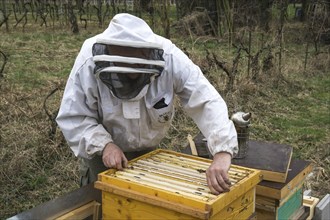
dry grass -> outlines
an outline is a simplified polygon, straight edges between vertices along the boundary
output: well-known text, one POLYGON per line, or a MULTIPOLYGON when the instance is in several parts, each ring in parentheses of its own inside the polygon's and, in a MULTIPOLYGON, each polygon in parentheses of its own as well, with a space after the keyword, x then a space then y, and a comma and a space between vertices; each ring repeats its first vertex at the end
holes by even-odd
MULTIPOLYGON (((1 163, 0 172, 0 219, 5 218, 35 206, 72 190, 78 186, 77 160, 72 154, 65 142, 59 130, 52 130, 52 122, 47 115, 43 106, 45 99, 50 92, 56 90, 54 94, 48 98, 46 104, 48 112, 54 116, 59 105, 65 82, 77 53, 84 39, 99 31, 84 31, 79 35, 72 35, 65 32, 44 30, 32 31, 23 33, 19 30, 11 33, 1 33, 0 50, 8 54, 8 62, 5 68, 4 78, 0 78, 0 156, 1 163)), ((173 39, 179 46, 185 47, 191 58, 207 70, 207 76, 227 101, 230 113, 240 110, 252 112, 252 138, 262 140, 289 144, 294 147, 294 157, 310 160, 315 163, 315 171, 307 183, 307 187, 313 190, 314 195, 321 196, 329 192, 329 143, 329 74, 329 50, 325 45, 322 49, 328 52, 317 55, 310 54, 306 71, 304 71, 304 48, 298 47, 295 43, 287 44, 282 74, 277 74, 276 66, 265 74, 260 74, 257 80, 252 82, 246 74, 246 57, 240 61, 238 76, 235 82, 234 90, 229 93, 225 92, 227 77, 221 69, 212 63, 206 66, 205 49, 196 41, 191 43, 177 39, 173 39)), ((186 144, 187 133, 194 135, 198 133, 198 129, 191 119, 187 118, 178 103, 178 108, 175 119, 170 131, 160 147, 165 148, 178 149, 186 144)), ((232 62, 233 53, 227 49, 226 41, 213 41, 207 46, 228 63, 232 62)))
POLYGON ((1 200, 0 204, 1 217, 9 216, 27 209, 31 208, 39 203, 47 201, 66 192, 71 190, 77 186, 76 165, 75 160, 68 148, 63 144, 63 140, 61 134, 57 133, 54 139, 50 141, 48 133, 50 125, 42 107, 44 96, 39 94, 45 94, 49 88, 37 89, 27 92, 14 85, 10 85, 6 80, 2 79, 0 100, 1 110, 1 156, 2 165, 0 169, 1 176, 0 180, 1 190, 0 188, 1 200))

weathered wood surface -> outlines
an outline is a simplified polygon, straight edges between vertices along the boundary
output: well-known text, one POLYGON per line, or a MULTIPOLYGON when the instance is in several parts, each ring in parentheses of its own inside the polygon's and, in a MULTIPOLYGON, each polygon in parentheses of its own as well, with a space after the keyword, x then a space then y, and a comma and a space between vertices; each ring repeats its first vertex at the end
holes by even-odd
POLYGON ((308 161, 296 159, 292 159, 288 173, 288 175, 287 179, 285 183, 280 183, 269 181, 262 180, 257 186, 257 194, 280 200, 284 199, 286 197, 298 186, 305 180, 307 176, 312 170, 312 163, 308 161))

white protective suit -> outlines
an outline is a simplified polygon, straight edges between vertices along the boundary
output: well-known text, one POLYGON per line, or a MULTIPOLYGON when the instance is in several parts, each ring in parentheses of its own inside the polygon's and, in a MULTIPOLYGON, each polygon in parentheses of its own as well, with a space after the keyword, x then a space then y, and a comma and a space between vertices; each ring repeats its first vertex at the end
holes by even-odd
POLYGON ((66 86, 58 116, 56 120, 74 154, 79 157, 90 159, 96 154, 100 156, 106 144, 112 142, 121 148, 123 152, 130 152, 154 148, 158 145, 170 127, 174 112, 174 94, 178 95, 186 113, 194 120, 200 130, 207 139, 208 146, 212 155, 222 151, 228 152, 232 155, 237 153, 238 148, 236 131, 232 122, 229 118, 226 104, 214 87, 206 79, 199 68, 179 49, 169 40, 155 34, 145 22, 139 18, 128 14, 118 14, 112 20, 109 26, 104 32, 85 41, 77 57, 66 86), (92 47, 98 38, 139 42, 148 42, 160 44, 164 51, 165 66, 161 75, 151 82, 147 88, 145 96, 140 99, 139 117, 135 119, 127 119, 124 113, 130 115, 130 109, 123 109, 123 100, 119 99, 112 94, 108 87, 97 78, 93 72, 95 65, 93 61, 92 47), (152 107, 163 98, 167 106, 159 109, 152 107))

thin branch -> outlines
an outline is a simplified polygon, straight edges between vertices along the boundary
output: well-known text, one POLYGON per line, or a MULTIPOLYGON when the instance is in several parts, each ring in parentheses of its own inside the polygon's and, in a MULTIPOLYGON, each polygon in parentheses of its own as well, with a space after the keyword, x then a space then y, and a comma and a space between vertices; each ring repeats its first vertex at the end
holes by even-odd
POLYGON ((4 75, 3 76, 3 71, 7 62, 8 59, 5 53, 0 50, 0 53, 3 57, 3 62, 0 69, 0 77, 1 79, 4 75))

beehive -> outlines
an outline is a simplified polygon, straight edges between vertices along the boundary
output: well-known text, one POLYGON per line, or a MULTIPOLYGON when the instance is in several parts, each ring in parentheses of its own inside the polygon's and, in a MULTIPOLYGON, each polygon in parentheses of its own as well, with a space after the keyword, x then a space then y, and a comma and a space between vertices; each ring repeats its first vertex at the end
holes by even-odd
POLYGON ((256 211, 258 218, 263 219, 272 219, 276 220, 281 219, 299 219, 292 216, 299 215, 301 210, 303 210, 303 185, 305 180, 308 175, 312 170, 312 163, 304 160, 292 159, 289 170, 287 179, 285 183, 280 183, 268 181, 263 181, 258 184, 256 188, 256 211))
POLYGON ((102 190, 102 211, 103 219, 195 219, 247 219, 255 213, 255 189, 260 180, 260 171, 252 169, 232 165, 229 171, 230 179, 232 184, 229 192, 221 194, 217 196, 212 194, 207 186, 206 177, 206 170, 212 161, 208 159, 192 156, 166 150, 155 150, 129 162, 129 166, 122 171, 118 171, 113 168, 99 174, 95 187, 102 190))
POLYGON ((302 185, 291 193, 285 200, 281 201, 274 199, 262 196, 257 195, 256 200, 257 214, 259 219, 271 220, 294 219, 300 219, 292 217, 302 208, 303 208, 303 196, 302 185))

